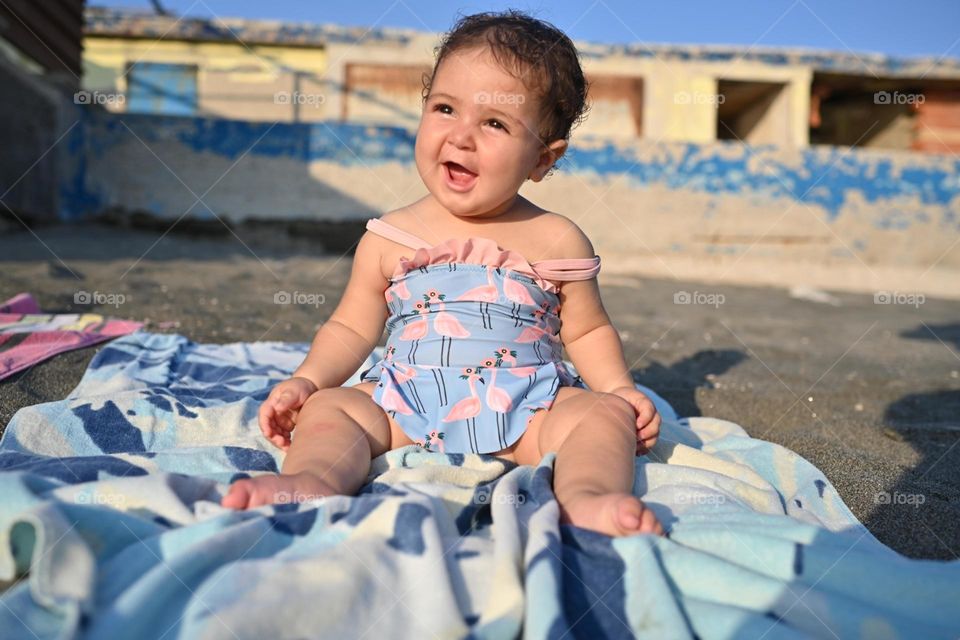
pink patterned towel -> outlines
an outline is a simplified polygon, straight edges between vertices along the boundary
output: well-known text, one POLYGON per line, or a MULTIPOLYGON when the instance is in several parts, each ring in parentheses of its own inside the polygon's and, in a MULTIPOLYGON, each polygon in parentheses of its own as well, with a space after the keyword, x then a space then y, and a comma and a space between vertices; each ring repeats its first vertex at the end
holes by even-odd
POLYGON ((106 318, 98 314, 42 314, 38 304, 30 294, 20 293, 0 305, 0 381, 10 376, 57 354, 97 344, 138 330, 144 324, 139 322, 106 318))

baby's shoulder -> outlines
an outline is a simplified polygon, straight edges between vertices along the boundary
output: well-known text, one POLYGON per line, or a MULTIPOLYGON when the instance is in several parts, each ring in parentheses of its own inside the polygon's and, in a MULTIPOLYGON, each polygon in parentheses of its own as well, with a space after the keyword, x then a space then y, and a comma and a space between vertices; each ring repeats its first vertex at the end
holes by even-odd
POLYGON ((574 221, 563 215, 551 212, 544 212, 533 221, 539 226, 533 230, 537 237, 547 239, 551 246, 548 252, 550 258, 591 258, 596 255, 592 244, 588 236, 574 221))
POLYGON ((424 226, 423 221, 423 215, 419 213, 410 206, 392 210, 379 216, 380 220, 396 228, 407 232, 419 237, 424 237, 422 230, 424 226))
MULTIPOLYGON (((374 232, 368 229, 361 240, 361 247, 365 244, 369 247, 369 260, 379 263, 383 277, 389 279, 393 273, 397 263, 401 256, 409 254, 409 249, 403 245, 390 238, 374 232)), ((417 212, 411 212, 409 207, 389 211, 379 216, 380 220, 398 229, 422 238, 417 212)))
MULTIPOLYGON (((378 219, 393 227, 416 235, 416 230, 412 228, 409 220, 411 216, 407 214, 401 209, 397 209, 380 215, 378 219)), ((364 240, 373 245, 383 249, 387 249, 396 246, 396 242, 385 236, 370 229, 367 229, 364 236, 364 240)))

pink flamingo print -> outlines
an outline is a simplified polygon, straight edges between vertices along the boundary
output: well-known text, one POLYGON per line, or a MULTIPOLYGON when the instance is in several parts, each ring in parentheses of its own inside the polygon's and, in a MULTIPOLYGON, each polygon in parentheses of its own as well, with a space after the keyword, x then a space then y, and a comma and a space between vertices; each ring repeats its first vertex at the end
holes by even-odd
POLYGON ((527 419, 526 423, 526 427, 529 428, 534 418, 538 412, 549 408, 553 402, 552 398, 548 400, 542 401, 538 403, 541 406, 525 407, 530 413, 529 417, 527 419))
POLYGON ((519 335, 513 341, 517 343, 533 343, 534 349, 538 359, 539 364, 546 364, 541 352, 542 346, 540 339, 545 335, 552 344, 551 346, 553 350, 560 341, 560 336, 551 329, 546 317, 549 307, 548 303, 544 302, 539 309, 534 310, 531 315, 536 319, 535 325, 524 328, 519 335))
POLYGON ((505 277, 503 282, 504 294, 508 299, 518 304, 534 305, 535 301, 524 284, 512 278, 505 277))
POLYGON ((428 323, 427 316, 429 313, 429 304, 426 302, 416 302, 413 306, 420 317, 416 320, 412 321, 404 327, 399 339, 405 341, 412 341, 409 354, 407 359, 412 363, 416 364, 416 352, 420 340, 425 337, 428 331, 428 323))
POLYGON ((440 310, 434 317, 434 330, 441 335, 441 344, 440 353, 442 365, 450 366, 450 351, 452 347, 453 338, 459 338, 470 337, 470 333, 454 315, 445 310, 444 295, 435 289, 431 289, 423 296, 428 305, 437 304, 440 310), (446 355, 446 363, 444 363, 444 355, 446 355))
POLYGON ((511 314, 515 321, 515 326, 520 326, 520 310, 522 305, 533 305, 535 302, 525 285, 516 280, 509 277, 504 277, 503 282, 504 296, 516 305, 511 307, 511 314))
POLYGON ((467 421, 468 436, 473 453, 477 452, 475 419, 481 409, 481 402, 474 385, 474 381, 485 383, 478 369, 469 367, 463 369, 460 379, 467 379, 470 392, 470 397, 459 400, 441 421, 445 423, 461 420, 467 421))
POLYGON ((386 350, 385 361, 391 363, 397 371, 396 377, 399 383, 404 383, 417 376, 417 371, 415 368, 399 362, 394 361, 396 350, 395 346, 391 345, 386 350))
POLYGON ((427 436, 424 447, 429 450, 433 447, 437 447, 437 451, 441 453, 445 452, 443 440, 445 433, 434 430, 427 436))
POLYGON ((416 368, 394 360, 396 349, 392 344, 386 350, 385 361, 391 364, 395 372, 394 376, 399 385, 406 385, 411 399, 413 400, 419 413, 424 413, 425 409, 419 395, 419 391, 412 379, 418 376, 418 372, 416 368))
POLYGON ((491 381, 486 391, 485 398, 487 406, 495 412, 497 422, 498 438, 502 448, 507 447, 505 432, 506 434, 506 424, 507 418, 506 413, 512 409, 513 405, 511 397, 504 389, 496 387, 496 377, 497 369, 500 365, 501 361, 493 358, 488 358, 482 362, 482 368, 489 368, 491 372, 491 381))
POLYGON ((393 385, 391 376, 388 374, 383 376, 378 386, 384 387, 381 396, 381 405, 384 410, 391 411, 405 415, 412 415, 413 412, 402 396, 393 385))
POLYGON ((496 302, 499 297, 499 293, 493 279, 492 273, 495 268, 491 265, 486 265, 487 284, 470 289, 454 300, 461 301, 492 302, 496 302))
POLYGON ((496 350, 495 355, 498 361, 508 361, 510 365, 507 369, 508 372, 517 377, 523 377, 528 378, 528 384, 522 399, 526 399, 536 380, 537 368, 531 366, 521 367, 517 367, 516 351, 502 345, 496 350))
POLYGON ((518 337, 514 341, 518 343, 530 343, 538 341, 543 335, 550 335, 550 332, 538 326, 531 326, 529 327, 525 327, 518 337))
POLYGON ((502 346, 495 351, 495 358, 509 362, 510 366, 507 368, 508 372, 518 377, 527 377, 535 373, 537 368, 532 366, 522 367, 517 367, 516 351, 502 346))
POLYGON ((410 291, 407 287, 407 282, 404 280, 400 280, 389 287, 383 293, 383 297, 387 299, 387 306, 392 313, 398 313, 393 310, 393 302, 395 297, 398 300, 410 300, 410 291))
POLYGON ((400 280, 392 285, 388 290, 388 292, 392 292, 398 299, 406 300, 412 296, 409 291, 405 280, 400 280))
POLYGON ((486 267, 487 280, 487 284, 470 289, 454 300, 460 301, 468 301, 479 302, 481 316, 484 328, 488 329, 492 329, 492 319, 489 312, 489 303, 496 303, 499 299, 499 293, 493 279, 493 273, 494 267, 488 264, 486 267), (484 309, 484 303, 486 303, 486 312, 484 309))

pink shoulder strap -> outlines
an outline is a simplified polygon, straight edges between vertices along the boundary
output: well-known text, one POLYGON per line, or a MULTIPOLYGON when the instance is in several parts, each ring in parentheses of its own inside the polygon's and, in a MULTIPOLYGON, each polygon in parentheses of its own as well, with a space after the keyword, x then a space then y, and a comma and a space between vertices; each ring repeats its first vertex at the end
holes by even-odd
POLYGON ((597 275, 600 269, 600 257, 596 256, 592 258, 578 258, 545 260, 536 262, 531 265, 536 271, 539 276, 547 280, 558 281, 574 281, 591 279, 597 275))
POLYGON ((374 233, 415 250, 421 248, 429 248, 431 245, 417 236, 398 228, 378 218, 367 220, 366 228, 374 233))

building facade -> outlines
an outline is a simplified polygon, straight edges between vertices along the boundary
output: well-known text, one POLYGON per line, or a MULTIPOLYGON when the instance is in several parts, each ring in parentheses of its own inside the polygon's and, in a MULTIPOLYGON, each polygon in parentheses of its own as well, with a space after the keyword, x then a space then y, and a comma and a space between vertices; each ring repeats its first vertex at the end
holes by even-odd
MULTIPOLYGON (((729 141, 794 148, 823 145, 944 153, 960 151, 960 62, 954 59, 899 59, 867 54, 713 46, 603 45, 579 42, 585 71, 591 84, 591 115, 574 135, 623 140, 641 139, 701 143, 729 141)), ((89 91, 124 95, 126 100, 104 105, 116 111, 219 117, 257 121, 302 122, 332 121, 417 128, 424 77, 431 69, 439 34, 393 29, 369 29, 231 19, 206 20, 92 8, 86 10, 84 84, 89 91)))

